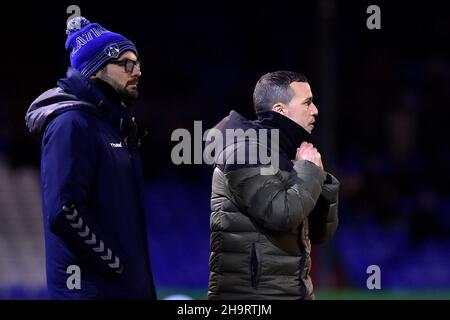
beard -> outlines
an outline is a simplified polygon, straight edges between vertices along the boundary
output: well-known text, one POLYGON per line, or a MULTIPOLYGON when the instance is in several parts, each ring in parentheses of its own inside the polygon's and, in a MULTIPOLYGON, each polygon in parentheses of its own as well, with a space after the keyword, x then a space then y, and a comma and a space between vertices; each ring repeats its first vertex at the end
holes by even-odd
POLYGON ((118 94, 122 100, 129 101, 133 101, 139 98, 139 94, 137 86, 137 79, 134 79, 129 81, 124 85, 126 86, 122 86, 116 82, 115 81, 111 83, 112 86, 118 94))
POLYGON ((126 100, 134 100, 138 99, 139 95, 137 84, 128 84, 128 82, 126 86, 118 90, 118 93, 121 97, 122 98, 126 100))
POLYGON ((125 100, 134 100, 138 99, 139 95, 137 88, 135 89, 131 89, 127 86, 123 88, 117 93, 125 100))

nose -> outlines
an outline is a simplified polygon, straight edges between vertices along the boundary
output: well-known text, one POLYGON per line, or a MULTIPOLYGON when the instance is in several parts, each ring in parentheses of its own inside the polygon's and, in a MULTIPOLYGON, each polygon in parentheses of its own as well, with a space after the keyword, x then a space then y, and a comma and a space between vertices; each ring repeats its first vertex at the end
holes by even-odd
POLYGON ((134 67, 131 75, 132 77, 136 77, 139 78, 142 74, 141 70, 139 68, 135 67, 134 67))
POLYGON ((317 116, 319 112, 318 113, 318 109, 314 103, 312 103, 311 114, 311 115, 316 116, 317 116))

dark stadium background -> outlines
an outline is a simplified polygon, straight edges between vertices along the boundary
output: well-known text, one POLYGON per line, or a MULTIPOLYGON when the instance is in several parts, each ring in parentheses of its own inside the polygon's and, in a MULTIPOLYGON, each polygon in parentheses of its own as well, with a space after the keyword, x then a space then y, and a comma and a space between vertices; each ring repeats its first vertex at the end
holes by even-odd
POLYGON ((186 294, 197 299, 205 299, 208 279, 210 167, 206 165, 173 165, 170 156, 172 147, 171 134, 177 127, 192 130, 194 120, 202 120, 204 130, 212 126, 234 109, 254 119, 251 97, 255 82, 266 72, 284 69, 302 72, 308 77, 320 112, 314 136, 326 168, 341 180, 340 226, 333 240, 327 246, 313 248, 313 276, 319 299, 450 298, 450 174, 449 122, 450 72, 449 47, 450 31, 449 2, 429 1, 400 2, 319 0, 287 2, 215 2, 110 2, 84 1, 51 3, 14 1, 2 3, 0 83, 0 299, 46 299, 44 259, 39 181, 40 141, 26 132, 24 114, 33 99, 55 85, 57 79, 64 76, 69 60, 64 48, 66 9, 71 4, 79 5, 83 16, 133 40, 138 47, 143 64, 140 100, 134 108, 138 122, 151 132, 141 149, 145 173, 150 253, 157 287, 161 299, 171 294, 186 294), (381 7, 381 30, 366 29, 367 7, 373 3, 381 7), (381 269, 381 290, 367 290, 368 265, 378 265, 381 269))

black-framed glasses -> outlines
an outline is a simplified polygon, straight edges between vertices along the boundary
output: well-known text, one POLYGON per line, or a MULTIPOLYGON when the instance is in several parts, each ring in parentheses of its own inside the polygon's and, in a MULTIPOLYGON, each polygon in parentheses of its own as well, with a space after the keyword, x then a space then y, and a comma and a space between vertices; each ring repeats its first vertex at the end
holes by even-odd
POLYGON ((140 71, 141 69, 141 63, 139 60, 133 61, 135 60, 126 59, 122 59, 124 60, 114 60, 110 61, 110 63, 122 66, 124 66, 127 73, 132 74, 135 68, 140 71))

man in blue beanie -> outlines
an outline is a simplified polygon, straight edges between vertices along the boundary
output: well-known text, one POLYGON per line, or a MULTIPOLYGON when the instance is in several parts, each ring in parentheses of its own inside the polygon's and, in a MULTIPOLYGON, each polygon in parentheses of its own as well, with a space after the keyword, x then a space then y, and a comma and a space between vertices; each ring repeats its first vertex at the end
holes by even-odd
POLYGON ((56 87, 45 92, 32 103, 26 115, 26 123, 29 131, 42 137, 41 177, 46 250, 47 283, 50 297, 54 299, 156 299, 156 295, 150 263, 143 196, 143 178, 141 164, 136 148, 140 145, 141 135, 131 115, 131 102, 138 97, 138 83, 141 73, 137 49, 130 40, 82 17, 75 17, 68 22, 66 48, 70 53, 71 65, 68 69, 66 78, 59 80, 56 87))

